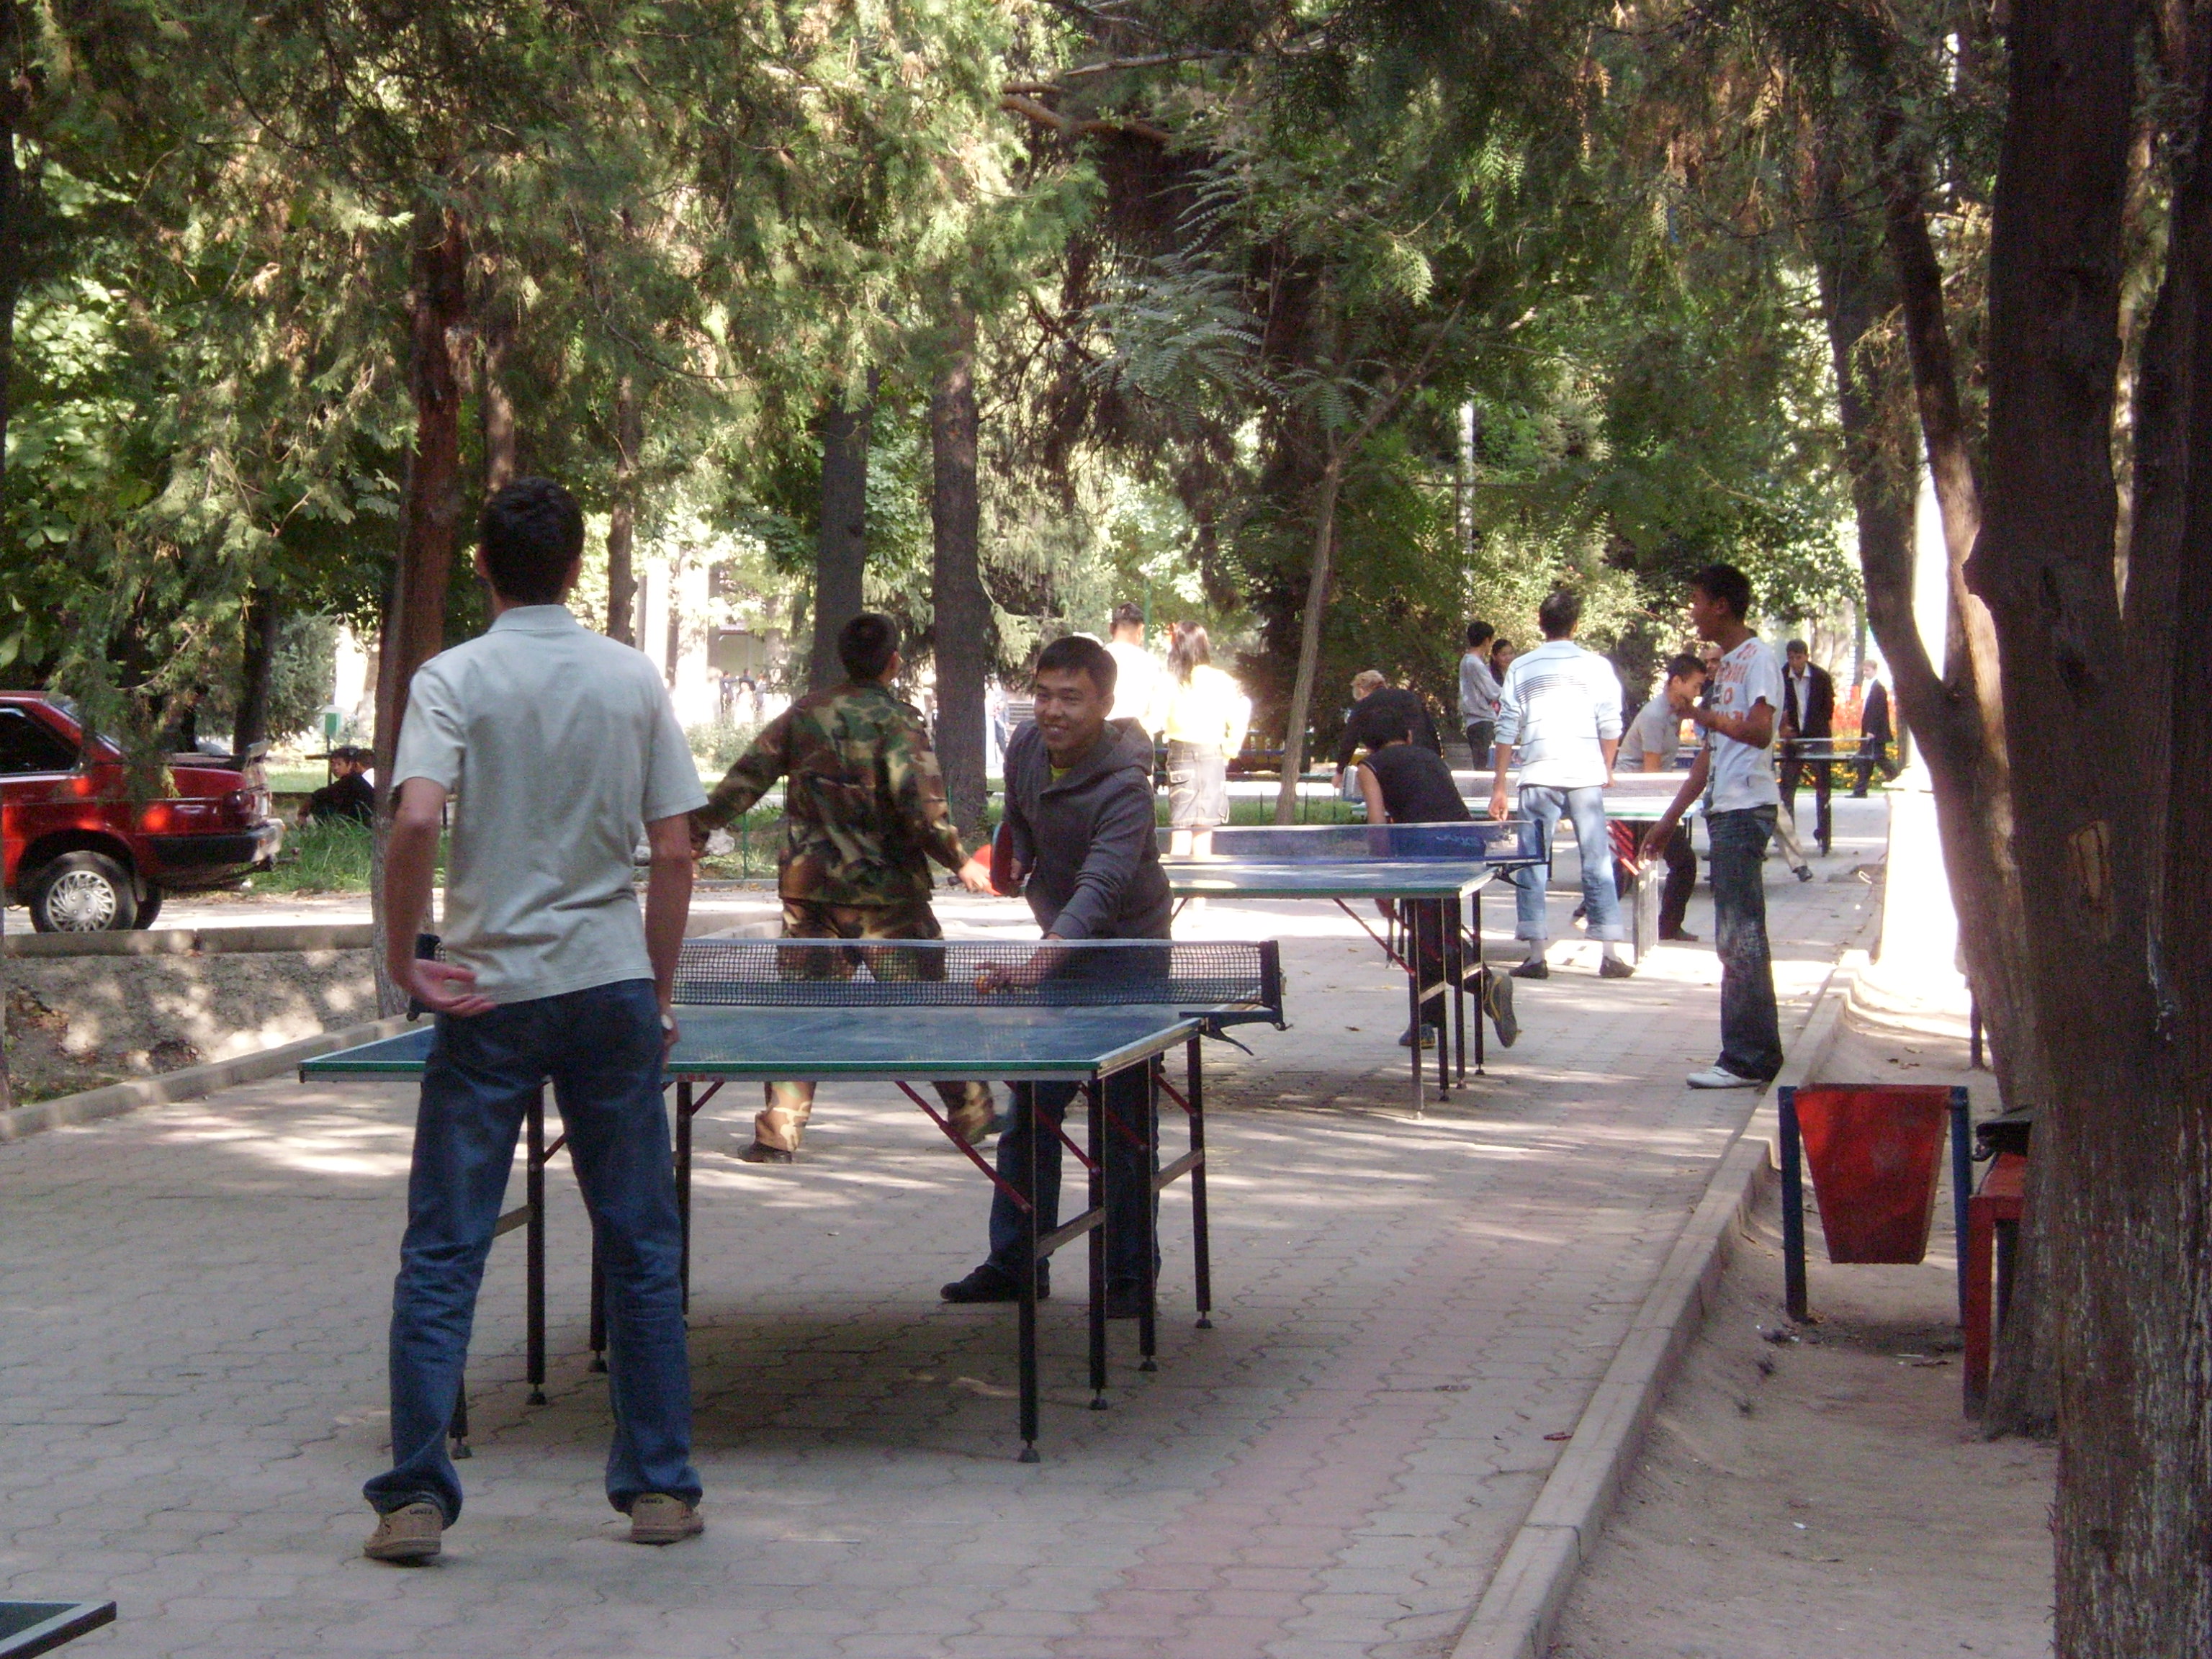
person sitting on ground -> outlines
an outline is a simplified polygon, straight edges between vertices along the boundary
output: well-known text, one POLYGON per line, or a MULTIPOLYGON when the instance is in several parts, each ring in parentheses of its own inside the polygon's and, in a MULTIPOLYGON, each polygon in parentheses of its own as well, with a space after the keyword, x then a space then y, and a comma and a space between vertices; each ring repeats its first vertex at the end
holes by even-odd
MULTIPOLYGON (((1472 817, 1443 757, 1410 742, 1410 733, 1400 732, 1367 753, 1357 773, 1370 823, 1465 823, 1472 817)), ((1443 906, 1435 901, 1414 901, 1415 972, 1424 985, 1439 981, 1443 954, 1443 906)), ((1492 1019, 1502 1047, 1511 1048, 1518 1036, 1510 978, 1483 966, 1479 973, 1481 1010, 1492 1019)), ((1431 1047, 1444 1022, 1441 992, 1424 1006, 1418 1032, 1411 1028, 1401 1039, 1401 1046, 1431 1047)), ((1377 902, 1386 917, 1392 914, 1389 900, 1377 902)))
POLYGON ((1395 732, 1409 732, 1413 744, 1440 754, 1441 746, 1435 722, 1424 696, 1410 689, 1390 686, 1381 672, 1370 669, 1358 673, 1351 683, 1355 700, 1336 749, 1336 785, 1340 793, 1347 782, 1353 757, 1360 749, 1375 749, 1395 732))
MULTIPOLYGON (((1572 641, 1583 610, 1578 595, 1562 588, 1547 597, 1538 612, 1546 643, 1513 660, 1502 690, 1490 812, 1499 822, 1509 817, 1508 776, 1516 744, 1522 750, 1519 810, 1535 824, 1538 845, 1548 853, 1561 817, 1570 818, 1576 834, 1589 939, 1601 942, 1601 977, 1626 979, 1636 971, 1621 948, 1626 933, 1612 873, 1611 846, 1604 814, 1603 791, 1610 784, 1622 726, 1620 683, 1609 661, 1572 641)), ((1526 959, 1511 971, 1521 978, 1548 978, 1547 864, 1516 871, 1516 935, 1526 945, 1526 959)))
MULTIPOLYGON (((929 860, 935 859, 973 891, 988 890, 988 879, 969 867, 945 799, 941 774, 920 714, 889 690, 902 665, 896 623, 878 613, 863 613, 843 625, 836 641, 847 681, 801 698, 769 724, 693 817, 694 847, 747 811, 781 778, 788 779, 779 882, 784 938, 865 941, 939 939, 943 933, 932 908, 929 860)), ((813 1082, 768 1083, 750 1144, 738 1155, 748 1163, 793 1163, 813 1108, 813 1082)), ((875 978, 916 978, 939 966, 925 954, 884 950, 792 953, 800 972, 847 979, 864 960, 875 978)), ((971 1146, 986 1138, 994 1116, 988 1084, 939 1082, 937 1085, 953 1131, 971 1146)))
POLYGON ((1166 668, 1157 682, 1154 720, 1147 723, 1166 738, 1170 799, 1170 852, 1173 856, 1209 855, 1213 831, 1228 820, 1227 763, 1243 745, 1252 712, 1251 702, 1233 677, 1210 664, 1210 644, 1206 629, 1194 622, 1175 624, 1166 668))
MULTIPOLYGON (((1098 642, 1072 635, 1052 642, 1039 657, 1034 680, 1035 720, 1016 732, 1006 750, 1005 820, 1013 876, 1046 939, 1169 939, 1172 898, 1158 850, 1150 738, 1134 721, 1109 722, 1116 672, 1114 659, 1098 642)), ((1080 1086, 1073 1083, 1014 1084, 1010 1124, 1000 1138, 986 1261, 940 1291, 947 1303, 1016 1301, 1019 1294, 1024 1215, 1010 1192, 1033 1204, 1040 1236, 1058 1226, 1061 1156, 1059 1126, 1080 1086), (1037 1189, 1028 1189, 1034 1137, 1037 1189)), ((1108 1317, 1136 1317, 1144 1305, 1146 1214, 1158 1141, 1146 1067, 1132 1066, 1110 1075, 1103 1086, 1103 1108, 1111 1121, 1104 1145, 1108 1317)), ((1049 1265, 1039 1263, 1036 1294, 1049 1294, 1049 1265)))
POLYGON ((312 793, 300 816, 300 826, 342 820, 368 825, 373 822, 375 807, 375 792, 366 774, 374 760, 370 750, 344 744, 329 751, 331 782, 312 793))
MULTIPOLYGON (((1658 773, 1672 769, 1680 747, 1681 715, 1675 712, 1676 702, 1697 702, 1707 678, 1705 665, 1698 656, 1683 652, 1667 662, 1662 685, 1626 729, 1615 761, 1615 773, 1658 773)), ((1687 943, 1698 942, 1683 926, 1687 903, 1696 884, 1697 864, 1688 823, 1683 823, 1669 837, 1663 849, 1667 872, 1660 902, 1659 936, 1662 940, 1687 943)), ((1631 863, 1640 862, 1640 852, 1632 843, 1628 854, 1631 863)))

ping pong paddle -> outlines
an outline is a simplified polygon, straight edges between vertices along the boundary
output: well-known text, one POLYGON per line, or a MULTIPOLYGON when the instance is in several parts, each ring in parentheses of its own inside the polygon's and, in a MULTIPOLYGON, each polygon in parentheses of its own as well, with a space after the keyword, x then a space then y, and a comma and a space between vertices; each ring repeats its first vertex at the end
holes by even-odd
POLYGON ((999 896, 1010 896, 1018 894, 1020 884, 1015 875, 1012 833, 1011 824, 1002 821, 996 830, 990 848, 989 877, 994 891, 999 896))

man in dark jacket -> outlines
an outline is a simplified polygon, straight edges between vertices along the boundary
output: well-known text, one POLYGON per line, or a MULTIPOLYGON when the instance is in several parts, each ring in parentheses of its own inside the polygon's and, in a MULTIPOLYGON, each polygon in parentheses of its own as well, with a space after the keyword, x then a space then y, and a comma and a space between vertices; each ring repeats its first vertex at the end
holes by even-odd
POLYGON ((1355 675, 1352 684, 1354 701, 1336 750, 1339 790, 1343 789, 1355 753, 1363 748, 1370 750, 1407 733, 1414 744, 1440 754, 1440 742, 1436 726, 1425 698, 1412 689, 1389 686, 1380 672, 1370 669, 1355 675))
POLYGON ((1866 798, 1874 770, 1879 766, 1886 781, 1896 778, 1899 769, 1887 753, 1894 734, 1888 688, 1878 678, 1878 665, 1870 662, 1865 665, 1866 687, 1860 723, 1861 739, 1851 793, 1854 799, 1866 798))
POLYGON ((1834 692, 1832 678, 1826 671, 1811 663, 1806 642, 1793 639, 1786 645, 1784 678, 1784 705, 1778 730, 1782 760, 1779 791, 1794 822, 1796 794, 1802 775, 1810 770, 1816 802, 1815 838, 1821 854, 1830 854, 1832 836, 1831 802, 1832 779, 1832 750, 1834 692), (1808 758, 1806 750, 1813 750, 1822 757, 1808 758))
MULTIPOLYGON (((1110 721, 1117 672, 1113 657, 1095 641, 1074 635, 1055 641, 1041 654, 1035 678, 1036 721, 1015 733, 1006 756, 1006 817, 1015 875, 1047 939, 1168 939, 1171 893, 1159 860, 1152 775, 1152 740, 1135 720, 1110 721)), ((1157 1140, 1146 1071, 1133 1066, 1107 1079, 1104 1111, 1131 1132, 1108 1133, 1105 1146, 1109 1317, 1135 1317, 1143 1301, 1143 1221, 1157 1140)), ((1036 1137, 1036 1225, 1041 1234, 1058 1226, 1061 1156, 1057 1130, 1077 1085, 1014 1084, 1012 1121, 999 1140, 997 1160, 1000 1180, 1027 1197, 1031 1137, 1036 1137)), ((1004 1190, 994 1192, 989 1221, 990 1256, 966 1277, 942 1287, 943 1298, 958 1304, 1017 1299, 1023 1216, 1004 1190)), ((1038 1295, 1048 1294, 1048 1263, 1040 1263, 1038 1295)))

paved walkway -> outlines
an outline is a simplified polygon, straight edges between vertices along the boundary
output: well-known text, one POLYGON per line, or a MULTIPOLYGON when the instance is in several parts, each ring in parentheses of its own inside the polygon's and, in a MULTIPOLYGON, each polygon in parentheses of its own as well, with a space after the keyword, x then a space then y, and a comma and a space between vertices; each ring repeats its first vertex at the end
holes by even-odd
MULTIPOLYGON (((1166 1201, 1161 1370, 1139 1375, 1119 1326, 1111 1411, 1086 1410, 1079 1298, 1047 1304, 1043 1463, 1015 1463, 1010 1311, 942 1306, 934 1288, 979 1260, 986 1192, 913 1110, 881 1088, 828 1088, 802 1164, 767 1170, 737 1163, 749 1102, 710 1106, 700 1166, 693 1352, 709 1533, 662 1553, 629 1547, 599 1493, 605 1380, 584 1370, 586 1231, 571 1183, 552 1182, 550 1403, 524 1403, 520 1235, 496 1247, 477 1330, 468 1510, 435 1568, 408 1573, 362 1560, 359 1481, 381 1466, 383 1325, 400 1224, 411 1103, 402 1089, 271 1083, 0 1148, 0 1595, 118 1600, 121 1620, 73 1653, 245 1658, 444 1650, 483 1656, 744 1656, 746 1659, 1432 1659, 1448 1649, 1545 1474, 1748 1102, 1680 1088, 1715 1048, 1717 967, 1707 947, 1662 947, 1632 981, 1599 981, 1594 946, 1555 949, 1554 978, 1520 987, 1524 1037, 1483 1081, 1416 1122, 1405 1111, 1401 986, 1348 921, 1328 907, 1213 904, 1183 932, 1285 936, 1293 1028, 1212 1057, 1217 1329, 1191 1329, 1185 1199, 1166 1201)), ((1809 886, 1769 866, 1779 987, 1800 1011, 1871 901, 1850 866, 1880 851, 1881 805, 1839 802, 1839 854, 1809 886)), ((958 907, 969 927, 1017 926, 1011 906, 958 907)), ((1494 894, 1486 911, 1493 949, 1507 949, 1510 907, 1494 894)))

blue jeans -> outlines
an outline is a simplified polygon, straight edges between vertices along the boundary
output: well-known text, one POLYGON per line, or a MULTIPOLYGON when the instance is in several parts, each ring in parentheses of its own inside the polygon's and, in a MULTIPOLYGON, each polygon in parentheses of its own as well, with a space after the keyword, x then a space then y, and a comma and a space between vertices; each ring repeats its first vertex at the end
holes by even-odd
MULTIPOLYGON (((1106 1124, 1104 1146, 1107 1273, 1109 1281, 1139 1282, 1144 1278, 1144 1224, 1150 1174, 1158 1168, 1158 1129, 1145 1066, 1139 1064, 1110 1076, 1103 1088, 1106 1124)), ((1027 1196, 1030 1142, 1040 1115, 1047 1125, 1037 1144, 1036 1226, 1040 1236, 1059 1226, 1062 1145, 1054 1131, 1079 1095, 1079 1085, 1061 1083, 1018 1083, 1012 1085, 1012 1119, 998 1139, 997 1166, 1000 1179, 1027 1196)), ((994 1189, 989 1219, 989 1265, 1012 1277, 1019 1273, 1022 1212, 1003 1190, 994 1189)), ((1079 1144, 1085 1131, 1074 1131, 1079 1144)))
MULTIPOLYGON (((1612 872, 1613 858, 1603 807, 1603 792, 1601 787, 1565 789, 1540 786, 1522 786, 1519 796, 1522 813, 1537 824, 1539 841, 1548 854, 1560 817, 1571 817, 1578 845, 1589 939, 1620 942, 1626 938, 1612 872)), ((1545 908, 1549 865, 1516 871, 1516 939, 1542 941, 1551 937, 1545 908)))
POLYGON ((543 1085, 550 1079, 599 1245, 605 1273, 614 1435, 605 1472, 609 1501, 625 1513, 638 1495, 661 1492, 696 1504, 702 1488, 690 1461, 690 1383, 680 1282, 681 1234, 662 1086, 663 1042, 653 982, 636 979, 505 1006, 473 1018, 441 1017, 422 1083, 401 1267, 395 1285, 389 1357, 393 1468, 366 1483, 365 1496, 380 1513, 426 1499, 437 1504, 450 1524, 460 1516, 463 1493, 446 1442, 459 1395, 477 1297, 525 1115, 543 1085))
POLYGON ((1765 922, 1764 861, 1778 809, 1767 806, 1711 813, 1707 819, 1711 848, 1708 872, 1716 911, 1715 946, 1722 965, 1721 1012, 1722 1048, 1718 1064, 1737 1076, 1767 1080, 1778 1073, 1784 1061, 1765 922))

